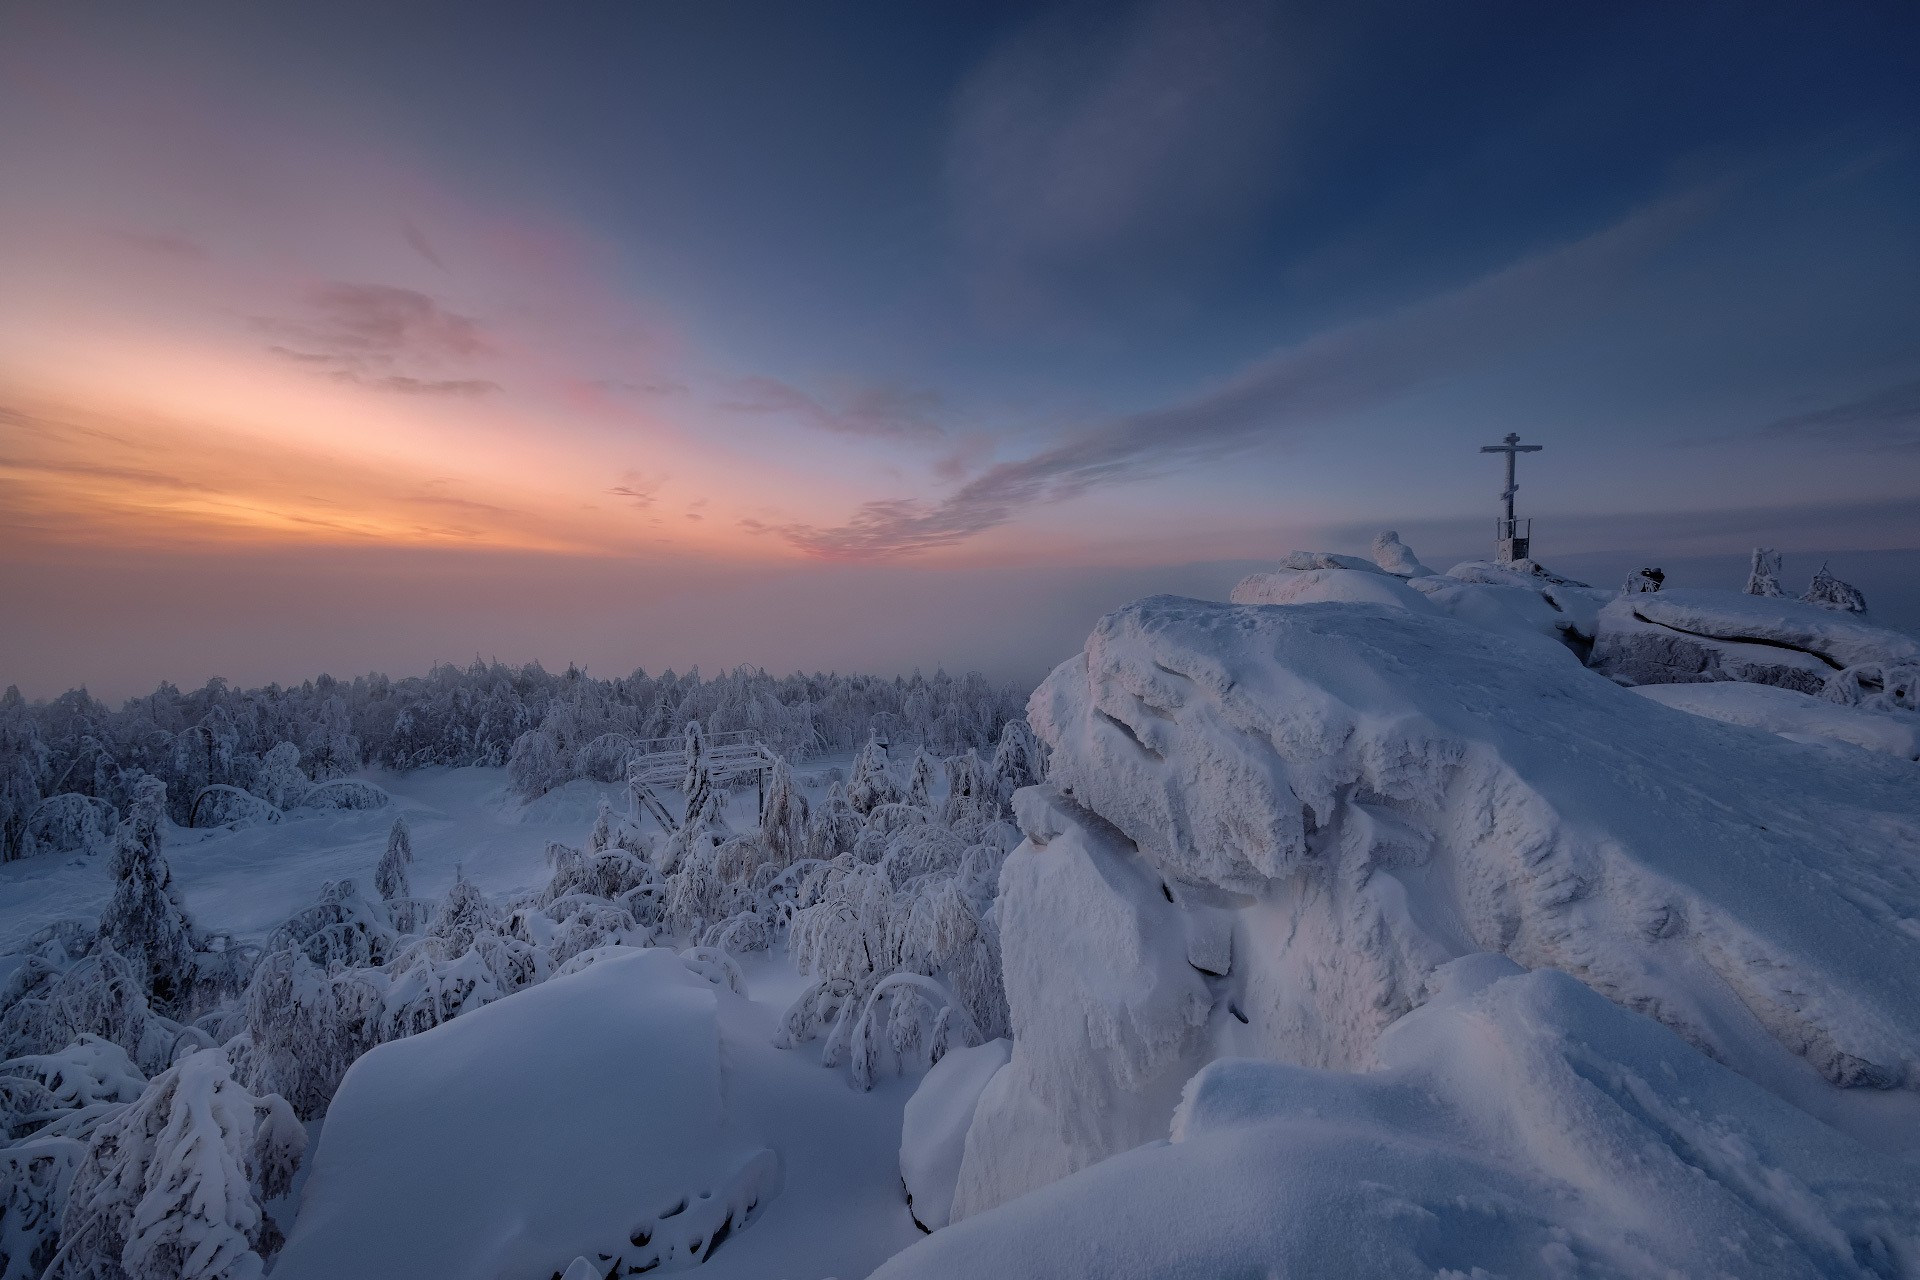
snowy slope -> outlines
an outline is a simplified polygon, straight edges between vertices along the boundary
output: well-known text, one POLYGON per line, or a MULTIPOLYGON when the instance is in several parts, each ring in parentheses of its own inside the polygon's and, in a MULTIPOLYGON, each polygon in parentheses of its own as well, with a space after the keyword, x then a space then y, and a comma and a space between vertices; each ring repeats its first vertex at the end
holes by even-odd
POLYGON ((1146 1144, 936 1234, 876 1271, 874 1280, 1210 1280, 1280 1276, 1707 1276, 1784 1277, 1913 1275, 1920 1265, 1920 1169, 1873 1153, 1708 1059, 1650 1020, 1614 1006, 1563 973, 1521 970, 1503 957, 1482 954, 1454 961, 1433 975, 1434 998, 1385 1030, 1366 1072, 1329 1072, 1241 1058, 1216 1061, 1191 1080, 1167 1141, 1146 1144))
POLYGON ((1049 791, 1022 793, 1026 844, 1006 863, 1000 908, 1015 1050, 977 1108, 954 1210, 959 1219, 1164 1132, 1180 1084, 1209 1059, 1231 1053, 1336 1070, 1366 1066, 1380 1029, 1424 1000, 1436 965, 1478 950, 1568 972, 1620 1005, 1646 1013, 1777 1094, 1884 1146, 1920 1142, 1920 802, 1910 762, 1807 746, 1672 712, 1582 669, 1561 647, 1501 636, 1417 611, 1360 604, 1236 606, 1160 597, 1118 611, 1035 693, 1029 716, 1054 751, 1049 791))

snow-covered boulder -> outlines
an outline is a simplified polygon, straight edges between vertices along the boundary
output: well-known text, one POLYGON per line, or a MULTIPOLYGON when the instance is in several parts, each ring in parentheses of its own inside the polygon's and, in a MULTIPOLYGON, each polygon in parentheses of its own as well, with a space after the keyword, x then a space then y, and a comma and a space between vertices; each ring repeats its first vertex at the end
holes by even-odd
POLYGON ((1404 578, 1432 576, 1433 571, 1420 562, 1415 554, 1400 538, 1397 531, 1387 530, 1376 535, 1372 542, 1370 550, 1374 562, 1386 572, 1404 578))
POLYGON ((1920 639, 1863 621, 1853 615, 1796 600, 1698 588, 1682 588, 1620 597, 1603 609, 1590 662, 1594 668, 1625 684, 1662 684, 1728 680, 1771 685, 1820 694, 1835 674, 1855 668, 1896 669, 1920 666, 1920 639))
POLYGON ((1832 740, 1910 760, 1920 759, 1920 714, 1903 711, 1875 711, 1841 704, 1782 687, 1742 682, 1715 682, 1635 686, 1634 692, 1664 705, 1723 722, 1751 727, 1803 741, 1832 740))
POLYGON ((928 1071, 905 1108, 900 1149, 901 1177, 916 1224, 929 1231, 944 1227, 949 1220, 966 1139, 980 1096, 995 1073, 1009 1061, 1011 1041, 1001 1038, 972 1047, 951 1050, 928 1071))
POLYGON ((1427 612, 1433 609, 1425 597, 1398 578, 1381 572, 1340 567, 1324 567, 1305 570, 1288 569, 1248 575, 1235 586, 1231 594, 1232 602, 1244 604, 1285 604, 1333 602, 1372 603, 1427 612))
POLYGON ((1052 751, 1049 784, 1018 796, 1026 842, 1007 860, 998 909, 1015 1049, 978 1104, 955 1199, 956 1220, 1143 1141, 1167 1124, 1179 1083, 1210 1059, 1231 1054, 1347 1071, 1366 1064, 1380 1029, 1427 998, 1431 973, 1450 958, 1485 950, 1570 973, 1616 1003, 1648 1014, 1740 1072, 1855 1129, 1920 1135, 1920 1106, 1875 1110, 1848 1100, 1848 1086, 1908 1090, 1920 1083, 1920 934, 1920 796, 1909 762, 1742 733, 1658 706, 1570 662, 1557 646, 1503 638, 1441 616, 1374 605, 1237 606, 1158 596, 1111 614, 1033 696, 1028 718, 1052 751))
POLYGON ((1142 1146, 936 1234, 883 1265, 873 1280, 1207 1280, 1228 1276, 1561 1276, 1633 1278, 1660 1275, 1774 1277, 1910 1275, 1920 1271, 1920 1179, 1911 1163, 1872 1152, 1706 1057, 1651 1020, 1612 1004, 1567 975, 1484 954, 1456 960, 1432 975, 1433 998, 1386 1029, 1362 1073, 1329 1072, 1241 1058, 1214 1062, 1190 1082, 1166 1140, 1142 1146))
POLYGON ((600 1274, 693 1266, 754 1220, 781 1184, 778 1156, 729 1109, 716 1001, 730 997, 665 949, 636 949, 555 978, 419 1034, 380 1046, 354 1063, 333 1101, 294 1228, 273 1273, 277 1280, 334 1280, 346 1276, 513 1280, 562 1272, 580 1255, 597 1261, 600 1274))

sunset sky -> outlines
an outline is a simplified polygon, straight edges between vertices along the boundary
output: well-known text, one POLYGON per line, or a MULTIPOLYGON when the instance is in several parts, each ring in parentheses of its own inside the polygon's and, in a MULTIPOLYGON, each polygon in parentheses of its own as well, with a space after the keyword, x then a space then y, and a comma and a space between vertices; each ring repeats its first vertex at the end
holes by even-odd
POLYGON ((1231 567, 1300 546, 1357 552, 1377 527, 1398 526, 1430 562, 1482 552, 1499 477, 1477 448, 1512 430, 1547 447, 1523 462, 1521 503, 1548 563, 1733 556, 1759 541, 1920 591, 1920 21, 1910 4, 1154 4, 0 4, 0 680, 39 698, 80 683, 113 697, 221 674, 249 684, 491 656, 558 666, 975 667, 1027 680, 1072 648, 1097 613, 1144 589, 1216 589, 1231 567))

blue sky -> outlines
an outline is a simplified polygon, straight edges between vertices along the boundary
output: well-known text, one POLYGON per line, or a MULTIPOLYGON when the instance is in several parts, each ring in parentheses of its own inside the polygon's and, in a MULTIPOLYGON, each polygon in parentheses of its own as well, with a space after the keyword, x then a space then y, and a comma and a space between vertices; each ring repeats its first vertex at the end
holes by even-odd
MULTIPOLYGON (((0 201, 0 465, 16 597, 54 564, 87 568, 140 556, 165 575, 293 552, 345 563, 547 556, 612 575, 832 581, 882 601, 899 573, 1142 568, 1257 558, 1385 523, 1423 527, 1471 552, 1498 481, 1476 447, 1512 430, 1546 444, 1521 476, 1544 556, 1607 552, 1658 526, 1681 554, 1728 554, 1759 541, 1810 553, 1920 548, 1920 27, 1910 5, 1354 5, 1192 1, 1100 5, 808 4, 0 6, 0 161, 14 177, 0 201)), ((407 645, 304 643, 300 660, 400 667, 486 645, 434 595, 445 575, 419 571, 407 645)), ((671 643, 781 668, 804 659, 776 630, 744 639, 737 628, 671 643)), ((876 665, 972 661, 937 608, 876 665)), ((53 623, 19 637, 17 667, 39 693, 75 678, 53 623)), ((174 677, 127 659, 115 678, 174 677)))

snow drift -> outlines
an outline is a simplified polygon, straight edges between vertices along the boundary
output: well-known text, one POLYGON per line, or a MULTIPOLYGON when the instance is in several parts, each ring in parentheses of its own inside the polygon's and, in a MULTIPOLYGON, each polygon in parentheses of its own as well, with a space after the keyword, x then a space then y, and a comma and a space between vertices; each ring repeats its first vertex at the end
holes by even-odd
POLYGON ((1189 1083, 1167 1140, 1142 1146, 939 1233, 881 1267, 873 1280, 1212 1280, 1290 1275, 1405 1277, 1504 1275, 1608 1277, 1912 1275, 1920 1265, 1920 1176, 1909 1163, 1877 1155, 1699 1054, 1661 1026, 1611 1004, 1570 977, 1550 970, 1527 973, 1500 955, 1456 959, 1430 976, 1431 998, 1380 1036, 1370 1072, 1330 1072, 1240 1058, 1212 1062, 1189 1083))
POLYGON ((1795 743, 1665 708, 1584 670, 1564 646, 1491 633, 1424 610, 1375 604, 1231 605, 1155 597, 1103 618, 1082 654, 1059 667, 1033 696, 1029 718, 1053 752, 1050 783, 1018 797, 1026 841, 1005 865, 999 908, 1014 1054, 983 1092, 967 1140, 952 1216, 960 1220, 1165 1133, 1183 1085, 1202 1065, 1228 1055, 1348 1072, 1371 1065, 1381 1029, 1430 998, 1434 971, 1459 955, 1497 951, 1526 966, 1559 969, 1777 1094, 1879 1144, 1911 1142, 1920 1130, 1920 989, 1920 792, 1908 761, 1795 743))

